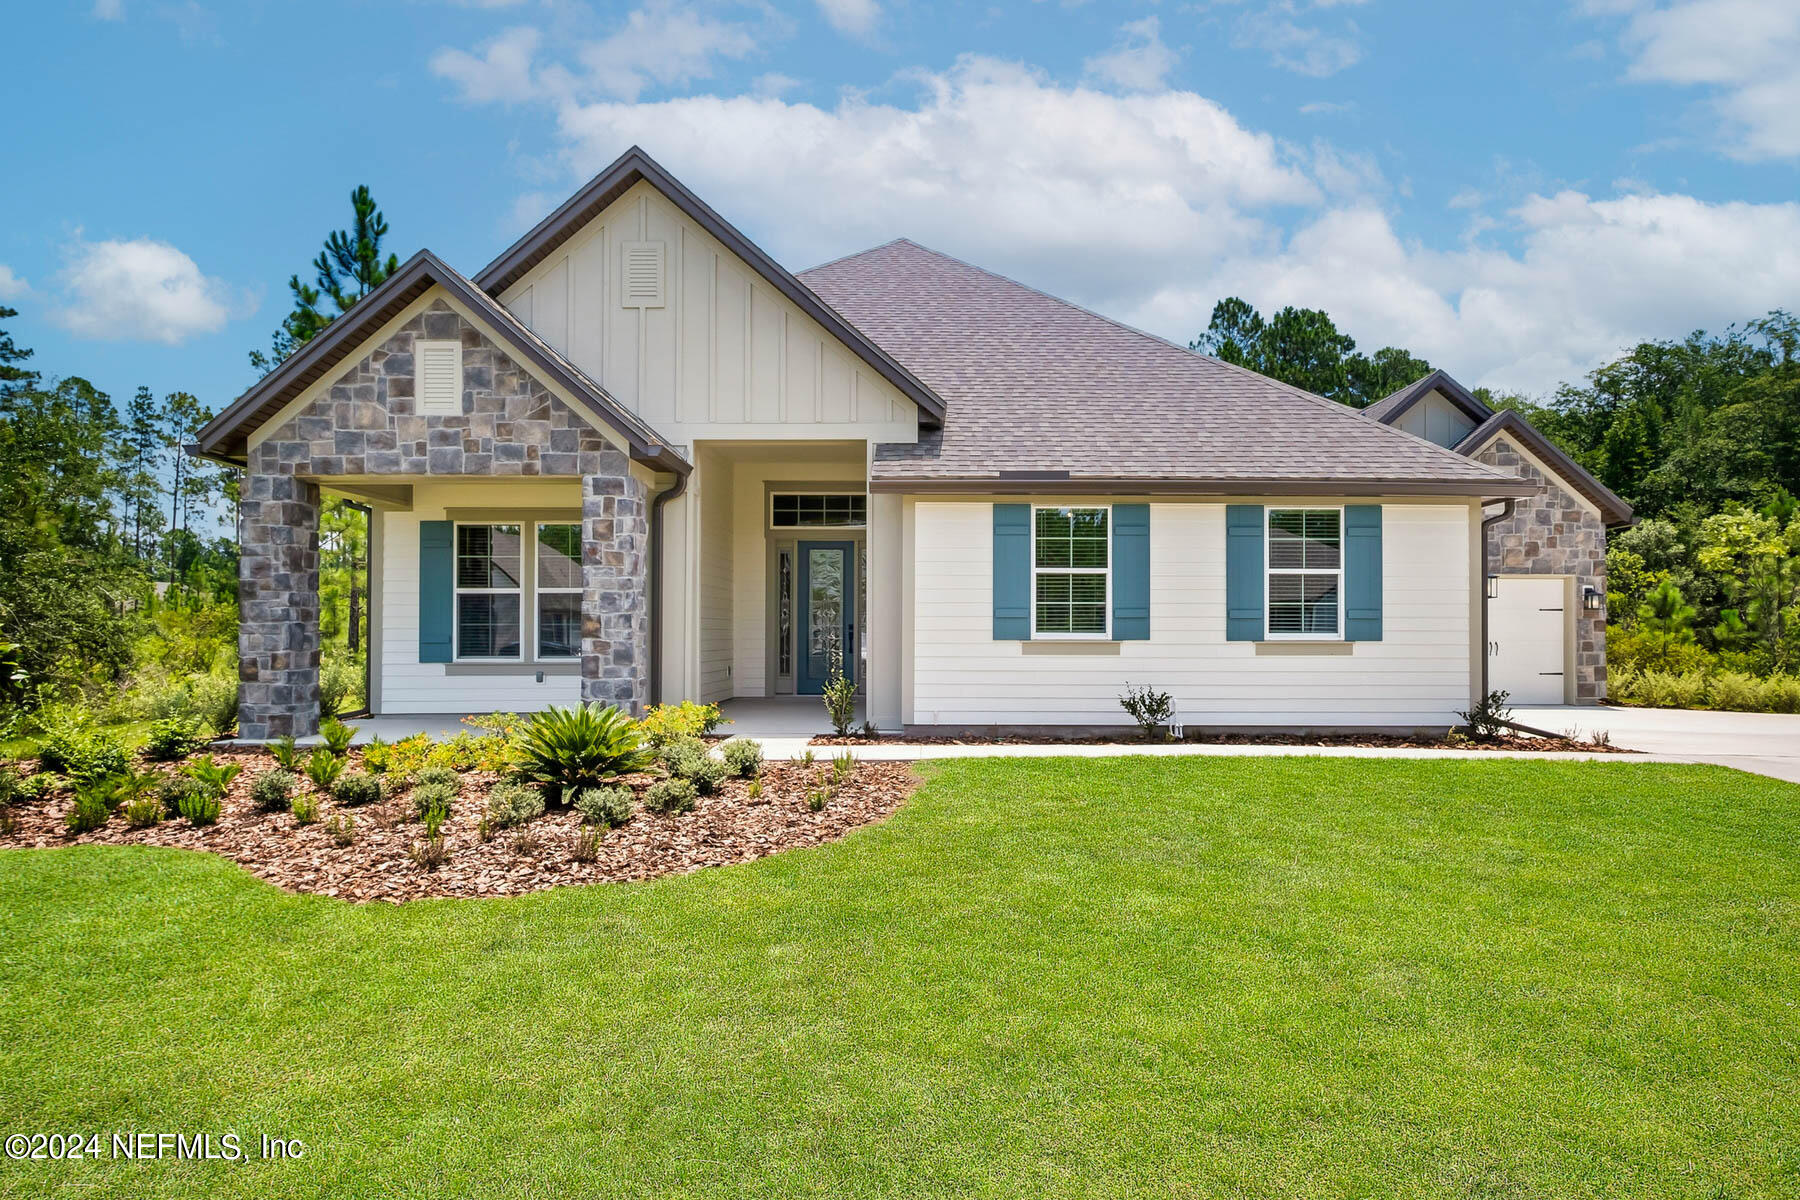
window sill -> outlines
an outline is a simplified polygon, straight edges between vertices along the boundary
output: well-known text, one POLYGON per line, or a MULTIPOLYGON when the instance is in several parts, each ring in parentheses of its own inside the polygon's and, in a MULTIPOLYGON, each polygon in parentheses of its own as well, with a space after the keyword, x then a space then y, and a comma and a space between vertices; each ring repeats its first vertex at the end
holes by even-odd
POLYGON ((1288 640, 1259 641, 1254 643, 1256 656, 1348 656, 1354 653, 1355 642, 1339 640, 1322 640, 1294 639, 1288 640))
POLYGON ((507 677, 534 676, 540 672, 547 677, 580 676, 581 668, 579 661, 558 660, 538 663, 512 661, 486 663, 480 662, 454 662, 445 664, 447 676, 481 677, 507 677))
POLYGON ((1121 645, 1119 641, 1101 638, 1086 639, 1082 638, 1062 637, 1021 641, 1019 644, 1023 655, 1087 655, 1094 656, 1119 655, 1121 645))

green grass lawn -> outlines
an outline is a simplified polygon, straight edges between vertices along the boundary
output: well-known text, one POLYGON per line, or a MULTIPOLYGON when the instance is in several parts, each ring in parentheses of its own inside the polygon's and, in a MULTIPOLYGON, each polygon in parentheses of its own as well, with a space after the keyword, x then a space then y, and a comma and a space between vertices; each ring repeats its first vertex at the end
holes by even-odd
POLYGON ((0 1163, 0 1195, 159 1196, 1193 1196, 1800 1196, 1800 788, 1720 769, 1622 764, 1142 758, 965 762, 924 766, 927 784, 895 818, 835 845, 644 885, 568 889, 517 899, 361 907, 278 892, 218 858, 134 847, 0 852, 0 1132, 150 1130, 300 1137, 310 1149, 299 1163, 0 1163))

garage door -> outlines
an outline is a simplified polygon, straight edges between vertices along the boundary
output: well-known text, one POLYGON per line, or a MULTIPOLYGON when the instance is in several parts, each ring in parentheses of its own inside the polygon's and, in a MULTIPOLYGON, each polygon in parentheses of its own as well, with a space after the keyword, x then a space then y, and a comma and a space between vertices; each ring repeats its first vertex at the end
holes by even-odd
POLYGON ((1498 578, 1498 596, 1489 601, 1489 687, 1509 692, 1512 704, 1560 704, 1564 702, 1564 579, 1501 574, 1498 578))

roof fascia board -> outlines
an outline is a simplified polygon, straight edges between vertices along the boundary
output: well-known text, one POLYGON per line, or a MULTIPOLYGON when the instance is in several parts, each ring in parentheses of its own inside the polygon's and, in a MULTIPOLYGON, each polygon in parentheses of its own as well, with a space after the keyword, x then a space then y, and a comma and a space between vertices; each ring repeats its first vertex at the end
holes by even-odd
POLYGON ((898 389, 930 418, 926 425, 935 426, 945 418, 945 402, 926 385, 635 145, 478 273, 474 283, 496 297, 638 181, 647 182, 766 281, 898 389))
POLYGON ((1633 519, 1632 506, 1607 487, 1515 410, 1501 408, 1453 448, 1458 452, 1472 457, 1502 434, 1511 434, 1522 443, 1521 448, 1546 473, 1560 478, 1571 486, 1579 497, 1595 507, 1603 522, 1609 526, 1629 524, 1633 519))
POLYGON ((868 489, 875 493, 1014 495, 1020 494, 1250 496, 1436 496, 1493 499, 1530 497, 1541 493, 1540 486, 1523 480, 1461 481, 1286 479, 1242 479, 1046 478, 1011 479, 987 477, 911 478, 889 476, 871 478, 868 489))
POLYGON ((1409 388, 1405 396, 1390 409, 1374 417, 1377 422, 1391 426, 1405 413, 1434 391, 1441 392, 1450 402, 1478 425, 1490 418, 1494 411, 1483 404, 1443 369, 1436 369, 1409 388))

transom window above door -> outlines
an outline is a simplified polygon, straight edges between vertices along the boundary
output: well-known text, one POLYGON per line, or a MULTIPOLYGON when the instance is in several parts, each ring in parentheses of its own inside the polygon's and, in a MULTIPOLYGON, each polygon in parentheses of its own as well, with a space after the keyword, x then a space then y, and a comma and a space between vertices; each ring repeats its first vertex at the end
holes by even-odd
POLYGON ((773 528, 860 528, 867 524, 867 496, 859 493, 772 493, 770 523, 773 528))

